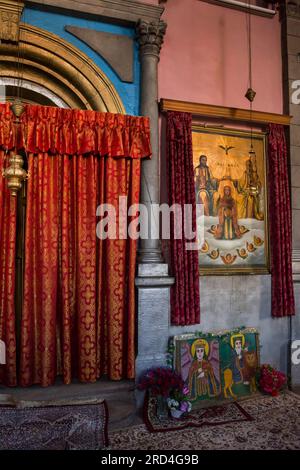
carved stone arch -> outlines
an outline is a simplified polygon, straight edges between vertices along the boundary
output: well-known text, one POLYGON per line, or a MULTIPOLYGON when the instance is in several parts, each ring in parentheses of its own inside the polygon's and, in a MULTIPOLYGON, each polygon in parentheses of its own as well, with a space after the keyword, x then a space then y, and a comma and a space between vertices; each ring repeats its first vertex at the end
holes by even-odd
POLYGON ((20 79, 20 72, 23 80, 34 85, 43 87, 63 101, 69 108, 90 109, 104 112, 121 113, 126 113, 123 104, 114 86, 104 73, 98 68, 90 58, 71 44, 59 37, 45 30, 22 23, 20 23, 20 32, 19 48, 21 59, 21 64, 18 71, 16 60, 18 48, 17 44, 9 41, 3 41, 0 45, 0 54, 1 58, 0 69, 0 78, 10 77, 11 78, 20 79))

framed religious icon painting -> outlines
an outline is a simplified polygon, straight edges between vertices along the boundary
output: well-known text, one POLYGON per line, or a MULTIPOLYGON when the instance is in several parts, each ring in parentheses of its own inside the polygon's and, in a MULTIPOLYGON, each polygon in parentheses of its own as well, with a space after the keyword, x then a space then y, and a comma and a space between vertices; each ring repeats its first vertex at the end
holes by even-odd
POLYGON ((176 336, 171 339, 173 346, 173 367, 182 378, 188 389, 188 397, 191 402, 230 400, 251 395, 256 392, 256 376, 260 361, 259 335, 257 329, 249 327, 233 330, 222 331, 215 333, 206 333, 184 334, 176 336))
POLYGON ((193 127, 193 156, 195 189, 197 208, 197 225, 199 256, 199 272, 203 274, 268 273, 269 269, 268 216, 266 171, 266 135, 262 133, 253 133, 229 129, 193 127))

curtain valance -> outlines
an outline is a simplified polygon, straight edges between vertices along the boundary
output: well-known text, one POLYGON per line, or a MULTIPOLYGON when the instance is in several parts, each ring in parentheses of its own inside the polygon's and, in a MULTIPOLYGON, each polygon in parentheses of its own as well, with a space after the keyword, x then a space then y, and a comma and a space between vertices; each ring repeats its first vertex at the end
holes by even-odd
POLYGON ((64 109, 53 107, 26 105, 21 120, 20 132, 17 140, 15 133, 14 117, 10 103, 0 104, 0 142, 3 149, 24 148, 28 152, 36 154, 40 152, 47 152, 54 154, 82 155, 91 153, 102 156, 118 157, 143 158, 151 155, 150 132, 149 118, 98 112, 87 110, 64 109))

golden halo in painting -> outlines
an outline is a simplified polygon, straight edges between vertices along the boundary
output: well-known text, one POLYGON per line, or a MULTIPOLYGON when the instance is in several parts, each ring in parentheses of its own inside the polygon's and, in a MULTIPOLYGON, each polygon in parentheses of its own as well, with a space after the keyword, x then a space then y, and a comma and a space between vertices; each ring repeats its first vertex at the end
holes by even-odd
POLYGON ((205 355, 208 356, 209 350, 209 345, 207 341, 203 339, 196 339, 198 340, 194 341, 191 347, 191 351, 192 357, 195 357, 196 353, 196 348, 203 347, 205 351, 205 355))
POLYGON ((233 349, 234 349, 234 346, 235 340, 240 339, 241 339, 242 343, 242 348, 244 348, 245 344, 245 336, 243 334, 239 333, 240 334, 235 334, 231 335, 230 340, 230 344, 233 349))

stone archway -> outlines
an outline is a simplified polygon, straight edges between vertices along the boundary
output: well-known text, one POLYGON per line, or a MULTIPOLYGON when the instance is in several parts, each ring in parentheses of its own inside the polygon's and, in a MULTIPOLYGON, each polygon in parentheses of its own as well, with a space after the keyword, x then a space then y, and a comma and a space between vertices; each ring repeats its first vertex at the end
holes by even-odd
POLYGON ((90 109, 105 112, 124 113, 125 109, 115 87, 102 71, 83 53, 75 47, 61 38, 45 30, 21 23, 20 30, 19 47, 16 43, 9 41, 3 41, 0 45, 1 62, 0 67, 0 79, 14 79, 19 81, 22 88, 22 81, 31 84, 32 91, 38 86, 48 90, 52 95, 60 98, 69 108, 90 109), (21 57, 19 71, 16 62, 18 49, 21 57))

